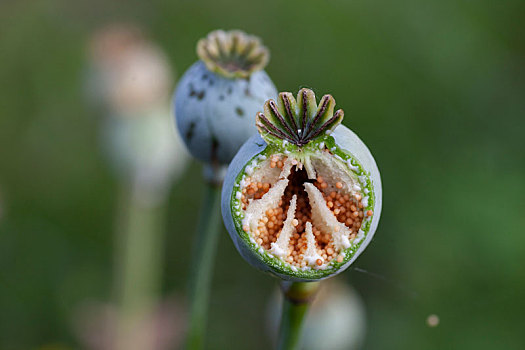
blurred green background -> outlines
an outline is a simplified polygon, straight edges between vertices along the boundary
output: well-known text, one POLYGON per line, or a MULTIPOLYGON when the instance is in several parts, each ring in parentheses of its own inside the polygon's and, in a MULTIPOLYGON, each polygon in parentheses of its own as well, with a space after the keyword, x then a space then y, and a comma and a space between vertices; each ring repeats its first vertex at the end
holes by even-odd
MULTIPOLYGON (((196 60, 195 42, 214 28, 238 28, 261 36, 272 54, 267 70, 280 91, 295 91, 304 86, 313 87, 318 94, 331 93, 346 115, 345 124, 359 134, 372 150, 381 171, 384 188, 383 216, 375 239, 355 265, 382 277, 350 269, 341 276, 363 296, 368 313, 365 349, 525 349, 525 135, 525 2, 521 0, 488 1, 345 0, 261 1, 64 1, 1 1, 0 10, 0 349, 82 349, 74 328, 78 308, 87 301, 111 301, 114 215, 118 186, 100 150, 97 121, 84 100, 83 82, 86 64, 86 45, 94 29, 116 21, 134 21, 166 51, 179 76, 196 60), (438 314, 440 326, 430 329, 425 320, 429 314, 438 314)), ((221 236, 212 297, 207 348, 212 349, 268 349, 271 343, 264 331, 266 304, 277 282, 249 267, 236 252, 225 231, 221 236)), ((170 192, 166 236, 163 293, 174 295, 183 306, 187 271, 202 189, 200 165, 194 162, 170 192)))

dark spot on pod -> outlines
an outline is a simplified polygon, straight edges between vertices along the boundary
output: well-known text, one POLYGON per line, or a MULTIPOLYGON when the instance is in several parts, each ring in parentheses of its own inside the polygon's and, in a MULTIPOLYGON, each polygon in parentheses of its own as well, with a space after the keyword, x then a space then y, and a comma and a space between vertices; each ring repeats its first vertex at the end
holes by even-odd
POLYGON ((227 92, 228 96, 229 95, 232 93, 232 87, 230 87, 232 86, 228 87, 227 92))
POLYGON ((205 96, 205 90, 199 91, 195 90, 195 89, 192 83, 191 85, 190 83, 189 88, 189 97, 195 97, 199 100, 202 100, 205 96))
POLYGON ((189 127, 185 135, 186 140, 189 142, 190 142, 194 134, 194 130, 196 125, 195 122, 191 122, 189 127))
POLYGON ((244 110, 242 108, 237 106, 235 109, 236 114, 240 117, 243 117, 244 115, 244 110))
POLYGON ((213 86, 214 82, 214 80, 210 79, 208 82, 209 86, 213 86))
POLYGON ((221 101, 224 100, 225 96, 224 98, 224 95, 220 95, 219 97, 219 101, 220 99, 221 101))
POLYGON ((203 74, 202 76, 202 80, 206 80, 208 78, 207 74, 203 74))
POLYGON ((252 97, 251 90, 250 92, 249 86, 247 86, 244 91, 244 94, 248 97, 252 97))
POLYGON ((196 95, 196 92, 193 86, 193 84, 189 84, 189 97, 192 97, 196 95))

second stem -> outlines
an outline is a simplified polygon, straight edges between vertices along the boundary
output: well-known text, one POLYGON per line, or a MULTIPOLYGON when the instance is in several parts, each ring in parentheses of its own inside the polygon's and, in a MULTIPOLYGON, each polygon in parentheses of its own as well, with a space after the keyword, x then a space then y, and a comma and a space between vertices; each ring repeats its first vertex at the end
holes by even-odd
POLYGON ((221 228, 220 191, 220 186, 212 184, 207 184, 204 198, 202 211, 200 216, 194 249, 189 288, 190 296, 190 315, 189 328, 187 338, 187 349, 194 350, 198 350, 203 348, 211 281, 212 281, 214 262, 219 233, 221 228))

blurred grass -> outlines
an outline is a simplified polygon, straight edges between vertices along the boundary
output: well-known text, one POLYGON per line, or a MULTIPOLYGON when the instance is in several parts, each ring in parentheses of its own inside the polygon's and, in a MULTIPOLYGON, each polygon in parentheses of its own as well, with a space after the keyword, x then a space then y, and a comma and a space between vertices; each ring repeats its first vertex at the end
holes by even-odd
MULTIPOLYGON (((525 196, 525 64, 524 1, 364 1, 164 1, 25 1, 0 2, 0 194, 4 209, 0 222, 0 349, 31 349, 50 343, 79 348, 72 326, 76 308, 87 300, 110 300, 113 216, 117 186, 99 151, 97 121, 84 102, 82 88, 85 65, 85 45, 92 30, 113 21, 137 21, 166 51, 180 74, 195 60, 194 45, 199 38, 214 28, 240 28, 261 36, 273 54, 267 70, 280 90, 296 91, 303 86, 313 87, 318 94, 331 93, 346 113, 345 123, 368 143, 382 171, 384 186, 384 213, 375 241, 355 265, 386 277, 386 281, 352 270, 343 275, 363 294, 369 314, 366 349, 493 349, 524 349, 525 245, 523 203, 525 196), (437 328, 428 328, 424 322, 429 313, 437 313, 442 321, 437 328)), ((270 344, 264 333, 264 308, 275 282, 252 269, 239 257, 225 233, 221 238, 210 318, 209 349, 267 349, 270 344)), ((195 163, 171 191, 164 292, 183 295, 192 239, 201 196, 200 167, 195 163)))

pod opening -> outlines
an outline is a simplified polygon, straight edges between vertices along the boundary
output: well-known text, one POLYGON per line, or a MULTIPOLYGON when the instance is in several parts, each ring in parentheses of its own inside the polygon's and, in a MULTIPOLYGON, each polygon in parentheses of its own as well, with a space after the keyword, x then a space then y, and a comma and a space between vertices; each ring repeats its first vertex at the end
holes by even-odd
POLYGON ((374 214, 370 211, 364 211, 366 207, 356 175, 344 168, 344 164, 327 150, 317 155, 304 157, 300 160, 292 155, 276 154, 249 169, 241 182, 238 197, 241 203, 241 210, 244 217, 242 221, 243 229, 255 243, 270 254, 286 263, 293 269, 326 269, 332 261, 342 262, 345 256, 345 250, 351 246, 365 218, 374 214))

